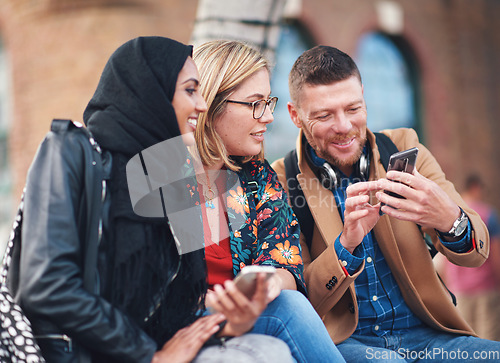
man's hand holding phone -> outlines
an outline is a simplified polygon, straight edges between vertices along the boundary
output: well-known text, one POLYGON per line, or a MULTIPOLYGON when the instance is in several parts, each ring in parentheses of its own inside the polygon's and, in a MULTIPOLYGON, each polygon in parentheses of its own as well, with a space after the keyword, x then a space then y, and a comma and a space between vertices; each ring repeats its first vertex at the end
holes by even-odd
MULTIPOLYGON (((433 228, 442 231, 449 230, 449 229, 459 214, 460 210, 456 203, 444 192, 438 184, 428 179, 419 173, 415 167, 416 163, 416 155, 399 165, 407 166, 413 163, 413 168, 400 171, 391 169, 387 173, 387 178, 378 180, 378 188, 383 191, 376 192, 376 197, 381 203, 381 211, 389 216, 394 218, 413 222, 425 228, 433 228), (399 195, 395 197, 386 192, 391 192, 399 195)), ((412 149, 404 151, 409 153, 412 149)))
POLYGON ((408 192, 407 188, 411 188, 411 180, 409 177, 415 170, 415 166, 418 153, 418 148, 415 147, 410 149, 398 152, 391 155, 387 169, 387 180, 389 181, 384 188, 384 193, 393 198, 388 200, 387 202, 382 198, 378 198, 381 202, 380 216, 386 213, 388 209, 387 205, 390 207, 397 209, 402 209, 399 207, 400 203, 396 199, 406 199, 405 192, 408 192))

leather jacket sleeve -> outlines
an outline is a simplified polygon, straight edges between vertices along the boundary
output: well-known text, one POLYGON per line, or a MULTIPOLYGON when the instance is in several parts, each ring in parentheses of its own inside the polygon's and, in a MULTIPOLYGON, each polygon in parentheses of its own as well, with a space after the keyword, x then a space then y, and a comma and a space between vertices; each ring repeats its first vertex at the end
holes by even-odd
POLYGON ((82 276, 83 256, 82 230, 91 226, 79 226, 79 212, 82 207, 83 174, 88 171, 88 160, 84 158, 83 146, 90 141, 83 133, 75 132, 56 133, 50 132, 42 143, 28 174, 26 187, 19 278, 19 285, 16 297, 32 323, 36 334, 59 333, 67 334, 78 344, 94 352, 106 355, 121 362, 150 362, 157 348, 155 342, 123 314, 103 298, 84 289, 82 276), (58 332, 47 331, 57 326, 58 332))

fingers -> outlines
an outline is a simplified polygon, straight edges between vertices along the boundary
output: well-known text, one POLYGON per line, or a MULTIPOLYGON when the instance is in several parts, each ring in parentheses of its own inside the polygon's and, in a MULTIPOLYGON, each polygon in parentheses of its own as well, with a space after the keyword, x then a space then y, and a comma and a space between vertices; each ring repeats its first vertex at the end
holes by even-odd
POLYGON ((388 173, 388 178, 391 177, 390 179, 380 179, 377 181, 379 192, 376 193, 376 197, 380 202, 388 204, 394 207, 401 202, 404 198, 408 199, 413 199, 417 196, 417 192, 423 188, 423 184, 418 178, 411 174, 392 171, 388 173), (380 193, 381 190, 399 195, 399 196, 403 197, 403 199, 393 195, 391 196, 386 193, 380 193))
POLYGON ((216 310, 224 314, 228 321, 224 331, 230 335, 238 336, 250 330, 258 317, 267 306, 268 285, 263 274, 257 276, 256 290, 253 296, 250 300, 238 290, 233 281, 229 280, 224 283, 224 286, 219 285, 215 285, 212 293, 207 294, 207 305, 216 310))
POLYGON ((202 317, 198 319, 190 325, 176 332, 176 334, 166 343, 164 347, 175 345, 183 345, 187 348, 199 349, 209 338, 219 330, 219 325, 225 318, 223 314, 213 314, 211 315, 202 317))
MULTIPOLYGON (((397 171, 392 170, 387 173, 387 179, 394 182, 399 182, 405 184, 405 185, 414 189, 421 189, 424 184, 426 179, 415 169, 413 174, 397 171)), ((385 179, 380 179, 383 180, 385 179)))
POLYGON ((224 283, 224 286, 216 284, 212 293, 207 295, 207 305, 219 312, 224 314, 229 317, 238 314, 242 314, 249 306, 250 302, 247 297, 238 290, 232 281, 229 280, 224 283))
MULTIPOLYGON (((228 288, 229 284, 225 283, 224 288, 220 285, 217 284, 214 286, 214 290, 217 295, 219 304, 226 310, 234 310, 238 304, 237 302, 242 300, 236 300, 240 297, 238 295, 239 291, 235 288, 228 288)), ((239 294, 242 295, 242 298, 246 298, 241 293, 239 294)))
POLYGON ((190 325, 178 331, 174 336, 178 336, 187 339, 204 338, 208 339, 212 335, 218 331, 219 325, 225 318, 223 314, 218 313, 205 316, 200 318, 190 325))
POLYGON ((264 310, 267 305, 267 299, 269 287, 269 283, 266 279, 264 274, 259 273, 257 277, 256 287, 256 291, 252 299, 254 311, 255 314, 258 315, 264 310))
POLYGON ((363 194, 367 194, 372 191, 376 191, 381 189, 380 188, 377 181, 370 181, 366 182, 361 182, 353 184, 347 187, 346 192, 346 197, 350 197, 363 194))
POLYGON ((345 203, 346 211, 350 212, 365 206, 369 205, 369 201, 370 199, 369 195, 357 195, 359 196, 354 196, 346 198, 345 203))
POLYGON ((276 269, 278 270, 268 281, 268 289, 267 293, 266 302, 268 303, 274 300, 280 293, 283 288, 283 281, 281 277, 279 276, 278 271, 285 271, 289 274, 290 273, 286 271, 288 270, 280 269, 276 269))

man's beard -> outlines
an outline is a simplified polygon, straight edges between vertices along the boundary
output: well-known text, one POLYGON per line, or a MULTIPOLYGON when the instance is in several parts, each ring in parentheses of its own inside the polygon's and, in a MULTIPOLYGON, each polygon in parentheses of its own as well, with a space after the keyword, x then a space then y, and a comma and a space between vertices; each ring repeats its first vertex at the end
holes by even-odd
MULTIPOLYGON (((325 160, 330 164, 338 168, 347 167, 353 166, 360 158, 363 151, 364 146, 366 143, 366 136, 359 145, 357 152, 351 157, 347 159, 341 159, 333 155, 329 154, 327 149, 321 145, 316 144, 313 140, 313 138, 309 131, 305 127, 301 127, 308 142, 315 151, 317 155, 321 158, 325 160)), ((343 137, 333 137, 326 140, 326 145, 336 141, 343 141, 349 139, 361 137, 359 131, 354 131, 343 137)))

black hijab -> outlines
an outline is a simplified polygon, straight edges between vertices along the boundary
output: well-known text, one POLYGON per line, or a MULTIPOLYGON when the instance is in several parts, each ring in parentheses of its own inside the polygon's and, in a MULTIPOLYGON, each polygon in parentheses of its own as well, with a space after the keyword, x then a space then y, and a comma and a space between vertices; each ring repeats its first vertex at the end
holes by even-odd
POLYGON ((206 290, 204 253, 200 250, 179 256, 169 227, 165 218, 146 218, 138 216, 133 212, 126 179, 126 164, 134 155, 155 144, 180 135, 174 109, 171 103, 175 92, 177 77, 186 60, 192 53, 192 47, 164 37, 141 37, 129 41, 117 49, 111 56, 104 69, 95 93, 84 113, 84 122, 102 148, 111 152, 113 156, 113 169, 109 187, 111 195, 108 230, 109 240, 107 248, 112 268, 107 296, 115 306, 123 310, 149 333, 161 346, 179 329, 194 321, 196 311, 202 306, 206 290), (151 310, 159 302, 159 308, 151 310))

